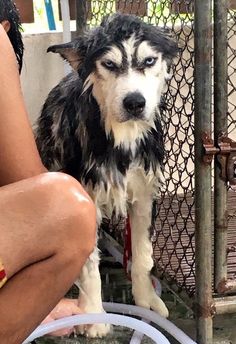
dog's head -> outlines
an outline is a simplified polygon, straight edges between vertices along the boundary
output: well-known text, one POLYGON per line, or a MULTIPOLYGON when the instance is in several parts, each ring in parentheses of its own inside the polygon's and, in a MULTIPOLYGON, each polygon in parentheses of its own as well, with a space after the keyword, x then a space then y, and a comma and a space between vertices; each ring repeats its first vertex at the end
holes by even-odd
POLYGON ((83 93, 90 89, 99 106, 105 125, 107 131, 112 130, 119 124, 135 122, 143 122, 141 123, 153 122, 165 83, 169 76, 168 72, 173 58, 176 56, 178 48, 176 43, 168 33, 159 28, 143 22, 137 17, 130 15, 116 14, 105 18, 100 26, 87 32, 82 36, 69 43, 50 47, 48 51, 60 53, 62 57, 68 61, 75 70, 77 70, 84 83, 83 93))

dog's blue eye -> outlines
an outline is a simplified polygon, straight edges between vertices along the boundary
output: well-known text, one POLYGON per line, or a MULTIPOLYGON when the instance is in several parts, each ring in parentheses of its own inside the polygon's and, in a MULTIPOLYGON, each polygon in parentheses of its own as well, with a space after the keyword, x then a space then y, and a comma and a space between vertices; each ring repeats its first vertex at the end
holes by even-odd
POLYGON ((112 69, 116 67, 114 63, 112 61, 108 60, 106 61, 105 62, 104 60, 103 65, 109 69, 112 69))
POLYGON ((144 65, 148 67, 150 67, 154 65, 155 64, 157 59, 153 57, 149 57, 144 60, 144 65))

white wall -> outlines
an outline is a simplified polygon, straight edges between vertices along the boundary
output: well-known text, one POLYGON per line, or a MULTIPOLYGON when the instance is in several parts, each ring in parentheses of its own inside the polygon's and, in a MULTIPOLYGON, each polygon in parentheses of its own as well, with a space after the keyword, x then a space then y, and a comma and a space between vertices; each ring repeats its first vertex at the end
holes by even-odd
POLYGON ((60 80, 64 75, 64 64, 61 58, 56 54, 50 53, 46 53, 48 47, 51 45, 62 43, 62 33, 44 33, 42 34, 24 35, 23 37, 25 46, 24 63, 22 74, 21 76, 23 91, 27 107, 31 122, 34 123, 34 122, 38 115, 46 97, 49 92, 60 80))

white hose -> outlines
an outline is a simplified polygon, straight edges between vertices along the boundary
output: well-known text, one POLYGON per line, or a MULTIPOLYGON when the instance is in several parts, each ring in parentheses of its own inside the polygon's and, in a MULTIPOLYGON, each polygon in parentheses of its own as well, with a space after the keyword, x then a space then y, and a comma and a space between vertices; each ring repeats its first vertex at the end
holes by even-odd
POLYGON ((163 329, 167 332, 180 343, 183 344, 198 344, 189 337, 181 330, 168 320, 162 317, 158 314, 153 311, 141 307, 130 305, 115 303, 103 303, 103 306, 106 311, 110 312, 110 311, 129 315, 133 315, 138 316, 154 323, 163 329))
POLYGON ((140 344, 142 342, 144 335, 144 334, 138 331, 134 331, 134 332, 129 344, 140 344))
POLYGON ((46 334, 68 327, 73 327, 77 325, 93 324, 98 323, 105 323, 120 326, 128 327, 143 333, 148 337, 152 339, 155 343, 160 344, 170 344, 170 342, 166 339, 162 333, 153 327, 139 320, 130 317, 114 314, 110 314, 103 313, 99 314, 94 314, 76 315, 68 317, 63 319, 57 320, 47 324, 39 326, 27 339, 23 344, 29 343, 37 338, 44 336, 46 334))
MULTIPOLYGON (((144 334, 138 331, 134 331, 133 335, 132 336, 129 344, 140 344, 142 342, 144 335, 144 334)), ((149 324, 150 324, 150 322, 145 320, 146 319, 141 319, 141 321, 145 322, 149 324)))
MULTIPOLYGON (((107 323, 131 328, 146 335, 159 344, 169 344, 169 341, 158 331, 155 328, 144 322, 133 318, 121 315, 101 313, 102 314, 89 314, 73 316, 58 320, 52 322, 38 327, 28 338, 23 344, 29 343, 31 341, 46 334, 68 327, 72 327, 81 324, 107 323)), ((144 308, 136 306, 114 303, 103 303, 104 309, 109 312, 112 311, 118 313, 125 313, 125 314, 138 316, 156 324, 167 332, 181 344, 198 344, 172 323, 154 312, 144 308)), ((137 335, 134 339, 136 343, 140 342, 140 335, 137 335)))

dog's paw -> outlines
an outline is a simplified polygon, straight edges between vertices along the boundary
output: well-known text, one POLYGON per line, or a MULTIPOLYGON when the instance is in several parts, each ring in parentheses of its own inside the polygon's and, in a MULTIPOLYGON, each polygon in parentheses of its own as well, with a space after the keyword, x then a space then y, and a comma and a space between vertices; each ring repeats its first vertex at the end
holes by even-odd
POLYGON ((166 306, 159 296, 157 295, 153 292, 151 296, 150 294, 149 297, 136 297, 135 300, 135 304, 138 306, 143 307, 149 309, 151 309, 163 317, 166 318, 169 316, 169 312, 166 306))
POLYGON ((156 295, 154 295, 151 300, 150 304, 150 308, 154 311, 161 315, 162 317, 167 318, 169 316, 169 312, 165 304, 161 299, 161 298, 156 295))
POLYGON ((77 333, 85 336, 91 338, 102 338, 104 337, 111 331, 112 327, 111 325, 107 324, 95 324, 93 325, 82 325, 77 327, 76 330, 77 333))

